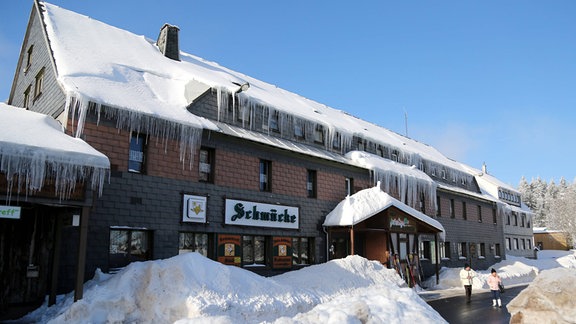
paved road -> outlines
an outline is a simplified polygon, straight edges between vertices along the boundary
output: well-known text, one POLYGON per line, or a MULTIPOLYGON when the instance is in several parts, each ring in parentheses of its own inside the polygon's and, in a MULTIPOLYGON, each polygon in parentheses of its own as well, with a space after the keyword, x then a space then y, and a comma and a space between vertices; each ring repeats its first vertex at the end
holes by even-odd
POLYGON ((475 293, 473 291, 471 303, 466 303, 464 292, 462 287, 462 296, 434 300, 427 303, 433 308, 447 321, 451 324, 471 324, 475 323, 492 324, 509 323, 511 315, 505 306, 524 289, 526 288, 526 285, 511 287, 507 287, 506 291, 502 296, 503 308, 495 308, 491 306, 492 302, 492 296, 490 292, 475 293))

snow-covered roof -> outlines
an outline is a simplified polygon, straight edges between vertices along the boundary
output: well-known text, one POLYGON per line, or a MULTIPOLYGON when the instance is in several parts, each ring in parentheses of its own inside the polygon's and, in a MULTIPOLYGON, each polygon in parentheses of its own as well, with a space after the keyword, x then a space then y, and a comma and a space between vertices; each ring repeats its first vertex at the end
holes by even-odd
POLYGON ((5 173, 10 187, 14 174, 19 176, 18 190, 22 185, 26 185, 26 192, 39 190, 43 187, 44 179, 49 175, 55 177, 56 189, 61 198, 68 195, 78 181, 90 180, 93 189, 97 187, 101 190, 104 180, 109 171, 110 165, 108 158, 79 138, 75 138, 65 134, 59 122, 47 115, 32 112, 19 108, 0 103, 0 167, 0 172, 5 173))
POLYGON ((348 196, 337 205, 326 217, 323 226, 350 226, 355 225, 367 219, 388 208, 393 206, 438 230, 443 240, 444 228, 439 222, 401 202, 383 191, 379 183, 374 187, 362 190, 350 196, 348 196))
POLYGON ((229 135, 260 143, 303 154, 346 164, 351 164, 351 161, 341 155, 322 149, 308 145, 280 138, 266 135, 258 132, 248 130, 240 127, 218 122, 216 124, 222 133, 229 135))
POLYGON ((238 72, 226 68, 193 55, 181 52, 179 61, 164 57, 154 42, 146 38, 47 3, 41 3, 46 12, 43 16, 58 72, 58 79, 69 97, 79 99, 85 108, 88 101, 127 111, 131 114, 127 119, 133 120, 135 115, 146 115, 198 128, 217 129, 215 125, 206 119, 190 114, 185 108, 205 89, 214 89, 219 95, 219 105, 226 101, 229 94, 237 92, 238 84, 249 83, 251 88, 238 94, 238 105, 250 106, 261 105, 282 113, 325 126, 329 138, 337 133, 343 137, 343 142, 351 140, 355 136, 396 148, 404 154, 410 155, 417 159, 424 159, 464 172, 460 164, 444 156, 433 147, 403 136, 372 123, 357 118, 343 111, 335 109, 238 72))

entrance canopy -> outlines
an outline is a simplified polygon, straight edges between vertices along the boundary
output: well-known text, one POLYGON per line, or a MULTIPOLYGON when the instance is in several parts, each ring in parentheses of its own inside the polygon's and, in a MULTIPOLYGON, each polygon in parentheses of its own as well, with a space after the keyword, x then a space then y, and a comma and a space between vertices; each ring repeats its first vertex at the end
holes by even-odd
POLYGON ((335 207, 326 217, 323 226, 327 227, 336 226, 353 226, 391 207, 395 207, 409 215, 428 225, 433 228, 438 230, 441 240, 444 240, 444 228, 439 222, 420 212, 403 203, 381 190, 380 181, 376 186, 372 188, 362 190, 350 196, 348 196, 335 207))
POLYGON ((108 158, 81 139, 66 135, 58 121, 49 116, 0 103, 0 167, 0 173, 4 173, 9 187, 7 192, 10 192, 14 177, 18 176, 18 191, 23 184, 27 193, 41 190, 47 177, 53 177, 56 185, 56 192, 62 198, 71 192, 78 181, 86 181, 101 192, 103 183, 110 170, 110 163, 108 158))

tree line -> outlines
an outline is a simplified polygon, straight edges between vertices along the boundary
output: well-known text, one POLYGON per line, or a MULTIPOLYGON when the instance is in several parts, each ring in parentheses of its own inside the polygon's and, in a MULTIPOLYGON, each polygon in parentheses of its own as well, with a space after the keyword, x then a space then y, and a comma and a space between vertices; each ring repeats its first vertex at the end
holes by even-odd
POLYGON ((576 243, 576 181, 570 184, 562 177, 557 184, 554 180, 547 182, 540 178, 532 179, 530 183, 523 176, 518 189, 522 196, 522 201, 533 211, 533 220, 532 222, 534 227, 546 227, 550 230, 558 230, 567 232, 570 244, 576 243))

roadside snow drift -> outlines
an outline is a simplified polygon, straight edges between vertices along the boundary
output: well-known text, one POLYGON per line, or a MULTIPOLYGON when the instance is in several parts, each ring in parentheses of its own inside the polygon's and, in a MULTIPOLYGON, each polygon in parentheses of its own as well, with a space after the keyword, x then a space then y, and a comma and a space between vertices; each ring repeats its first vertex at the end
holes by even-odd
POLYGON ((411 289, 403 287, 404 283, 393 270, 383 267, 380 263, 357 256, 351 256, 269 278, 262 277, 244 269, 215 262, 196 253, 189 253, 162 260, 132 263, 117 274, 111 275, 98 271, 93 279, 85 284, 84 298, 73 304, 73 294, 60 297, 56 305, 49 308, 45 305, 20 320, 45 323, 117 323, 121 322, 154 323, 256 323, 267 322, 288 323, 356 323, 370 320, 378 322, 403 322, 407 320, 424 323, 441 323, 446 322, 411 289))
POLYGON ((557 268, 543 271, 535 278, 533 282, 507 305, 507 309, 512 314, 511 323, 576 323, 576 296, 573 289, 576 288, 576 269, 562 268, 557 268))

